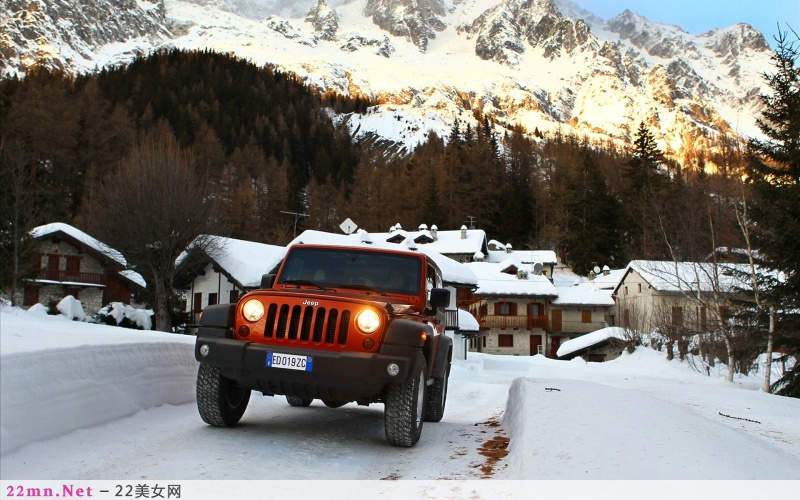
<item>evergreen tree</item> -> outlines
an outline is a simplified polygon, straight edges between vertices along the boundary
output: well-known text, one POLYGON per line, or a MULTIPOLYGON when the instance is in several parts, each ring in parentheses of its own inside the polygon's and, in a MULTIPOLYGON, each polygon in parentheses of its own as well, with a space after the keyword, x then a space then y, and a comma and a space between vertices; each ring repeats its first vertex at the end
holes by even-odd
MULTIPOLYGON (((797 65, 798 41, 788 42, 786 33, 777 36, 778 47, 772 58, 776 72, 763 75, 773 94, 761 96, 765 109, 757 124, 768 140, 750 139, 749 144, 748 177, 759 199, 752 212, 755 225, 756 242, 765 267, 780 272, 780 278, 769 284, 769 302, 777 304, 778 322, 775 344, 784 346, 796 359, 800 359, 800 319, 797 312, 797 305, 800 301, 800 247, 796 244, 800 232, 800 69, 797 65)), ((778 393, 800 398, 800 363, 796 363, 794 367, 776 386, 778 393)))
POLYGON ((608 265, 612 268, 626 263, 622 248, 623 242, 623 233, 620 229, 620 204, 616 198, 608 192, 606 183, 592 153, 587 149, 583 149, 580 166, 568 185, 568 203, 567 234, 565 244, 565 250, 567 261, 578 274, 587 274, 596 265, 608 265))
POLYGON ((658 203, 667 181, 661 171, 664 160, 663 154, 658 148, 654 137, 647 126, 642 121, 637 130, 632 152, 632 156, 623 169, 623 175, 627 181, 625 195, 628 213, 631 221, 633 253, 636 257, 648 259, 661 257, 660 251, 662 238, 657 221, 659 216, 659 208, 658 203))

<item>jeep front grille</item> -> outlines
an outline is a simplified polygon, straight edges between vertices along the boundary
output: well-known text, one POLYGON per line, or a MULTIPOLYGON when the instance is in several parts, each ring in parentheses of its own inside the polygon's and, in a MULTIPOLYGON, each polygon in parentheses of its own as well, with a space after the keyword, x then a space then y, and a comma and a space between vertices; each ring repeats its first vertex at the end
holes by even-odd
POLYGON ((265 338, 302 343, 317 343, 346 345, 347 340, 351 314, 348 310, 340 311, 334 308, 328 310, 323 307, 315 309, 310 306, 302 307, 298 305, 291 306, 284 304, 279 306, 273 303, 269 305, 266 316, 264 335, 265 338))

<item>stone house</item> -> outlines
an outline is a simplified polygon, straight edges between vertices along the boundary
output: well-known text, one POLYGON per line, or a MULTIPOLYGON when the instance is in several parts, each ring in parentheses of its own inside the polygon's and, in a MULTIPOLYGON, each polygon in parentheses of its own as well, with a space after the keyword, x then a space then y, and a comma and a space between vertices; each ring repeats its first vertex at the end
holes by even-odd
POLYGON ((478 280, 478 288, 473 292, 461 295, 458 307, 466 307, 479 322, 481 334, 470 339, 470 350, 495 354, 520 355, 534 355, 544 351, 548 343, 549 320, 548 313, 552 299, 558 298, 556 288, 545 275, 531 274, 517 266, 512 259, 499 263, 476 262, 467 265, 475 274, 478 280))
POLYGON ((70 225, 62 223, 52 223, 35 228, 30 232, 37 242, 37 251, 39 255, 37 276, 24 285, 23 305, 27 307, 40 303, 46 306, 59 301, 69 294, 81 301, 85 313, 90 316, 95 314, 104 306, 112 302, 131 303, 133 293, 146 289, 146 281, 136 272, 127 269, 127 263, 122 254, 82 231, 70 225))
POLYGON ((716 311, 718 305, 724 313, 726 307, 725 302, 738 290, 746 290, 750 286, 736 271, 748 272, 749 266, 742 264, 724 264, 660 261, 631 261, 613 293, 620 326, 643 332, 650 332, 656 329, 671 330, 677 334, 705 332, 713 328, 714 323, 720 321, 716 311), (722 304, 714 302, 715 287, 720 293, 722 304))

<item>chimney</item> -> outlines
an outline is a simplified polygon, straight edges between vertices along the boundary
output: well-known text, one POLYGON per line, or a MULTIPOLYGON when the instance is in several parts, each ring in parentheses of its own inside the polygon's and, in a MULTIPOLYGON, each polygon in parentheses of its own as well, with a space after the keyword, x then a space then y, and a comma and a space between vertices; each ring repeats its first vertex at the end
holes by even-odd
POLYGON ((434 241, 436 241, 438 238, 438 228, 435 224, 433 225, 432 225, 430 229, 431 235, 434 241))
POLYGON ((419 231, 426 231, 428 230, 428 226, 427 225, 423 223, 418 228, 419 231))
POLYGON ((461 239, 467 239, 467 227, 464 225, 462 225, 461 228, 461 239))
POLYGON ((606 265, 602 268, 603 275, 608 276, 610 273, 610 268, 606 265))
POLYGON ((478 262, 482 262, 485 260, 485 256, 481 251, 477 251, 473 256, 473 261, 478 262))
POLYGON ((513 248, 511 244, 509 243, 507 243, 505 247, 506 254, 507 253, 511 253, 513 252, 513 248))
POLYGON ((529 279, 528 278, 528 273, 527 271, 523 269, 519 269, 517 272, 517 278, 521 280, 529 279))

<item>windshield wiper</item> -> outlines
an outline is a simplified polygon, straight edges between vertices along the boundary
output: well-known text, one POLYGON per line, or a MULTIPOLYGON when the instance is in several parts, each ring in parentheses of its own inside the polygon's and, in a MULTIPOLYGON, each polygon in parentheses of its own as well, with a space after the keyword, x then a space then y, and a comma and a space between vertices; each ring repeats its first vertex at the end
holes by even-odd
POLYGON ((386 296, 389 295, 381 291, 376 290, 370 287, 365 285, 355 284, 338 284, 334 287, 339 288, 354 289, 367 291, 386 296))
POLYGON ((283 281, 283 284, 304 285, 309 286, 313 286, 318 288, 326 292, 327 288, 315 283, 308 280, 300 279, 296 279, 294 280, 287 280, 283 281))

